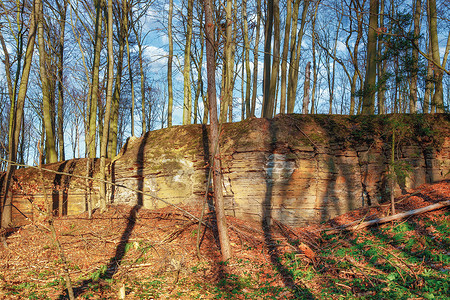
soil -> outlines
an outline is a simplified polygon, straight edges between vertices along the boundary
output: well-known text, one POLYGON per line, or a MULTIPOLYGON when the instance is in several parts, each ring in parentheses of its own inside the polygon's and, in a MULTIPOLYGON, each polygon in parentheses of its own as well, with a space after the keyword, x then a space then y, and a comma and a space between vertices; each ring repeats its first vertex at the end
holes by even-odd
MULTIPOLYGON (((188 207, 148 210, 140 207, 110 206, 105 214, 95 211, 91 220, 86 214, 59 217, 54 220, 58 239, 63 249, 75 294, 78 299, 119 299, 125 295, 126 299, 204 299, 219 298, 240 299, 248 298, 261 299, 265 298, 280 299, 294 298, 300 294, 307 298, 320 298, 324 278, 340 277, 332 267, 324 268, 326 258, 321 253, 331 245, 322 236, 329 229, 361 219, 369 220, 390 214, 390 203, 378 207, 364 208, 350 212, 323 224, 299 228, 290 228, 274 221, 270 229, 264 228, 259 224, 228 217, 228 222, 233 258, 226 263, 222 262, 217 237, 213 229, 215 222, 211 213, 205 215, 204 220, 209 227, 199 226, 197 221, 190 218, 186 212, 199 216, 199 208, 188 207), (295 277, 285 263, 287 257, 295 257, 296 270, 321 269, 321 275, 310 280, 295 277), (198 256, 197 239, 200 240, 198 256)), ((68 299, 64 279, 64 265, 51 237, 48 220, 43 220, 21 227, 7 234, 6 245, 0 246, 0 299, 68 299)), ((426 184, 396 199, 397 212, 407 211, 450 199, 450 181, 426 184)), ((449 224, 450 217, 447 208, 412 217, 419 227, 431 231, 423 219, 432 219, 449 224)), ((443 263, 440 268, 446 277, 449 273, 449 266, 443 263)), ((357 235, 357 232, 343 232, 346 238, 357 235)), ((350 286, 350 293, 356 291, 350 286)))

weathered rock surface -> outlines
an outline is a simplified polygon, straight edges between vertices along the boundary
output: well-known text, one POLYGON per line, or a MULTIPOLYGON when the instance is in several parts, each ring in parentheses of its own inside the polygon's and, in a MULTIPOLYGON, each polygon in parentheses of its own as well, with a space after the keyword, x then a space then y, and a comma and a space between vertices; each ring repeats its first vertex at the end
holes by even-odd
MULTIPOLYGON (((395 128, 396 136, 394 141, 397 182, 395 189, 397 195, 426 182, 434 182, 450 178, 450 115, 437 115, 363 116, 313 116, 295 115, 279 116, 271 120, 263 119, 253 119, 238 123, 222 124, 220 148, 224 181, 223 187, 227 213, 241 218, 257 220, 269 216, 289 225, 300 225, 310 222, 320 222, 365 205, 373 205, 386 200, 389 193, 388 172, 392 146, 392 128, 395 128)), ((149 132, 141 138, 130 139, 109 168, 109 179, 116 184, 110 188, 110 200, 114 203, 138 204, 148 208, 158 208, 170 204, 200 205, 204 201, 208 172, 208 142, 207 125, 189 125, 149 132)), ((86 210, 86 184, 85 179, 47 173, 46 186, 52 196, 54 210, 63 209, 63 213, 75 214, 86 210)), ((24 169, 17 172, 20 187, 16 187, 15 205, 26 215, 31 215, 32 211, 27 199, 31 197, 39 204, 42 191, 25 197, 21 193, 34 184, 38 190, 39 178, 34 170, 24 169)), ((46 166, 53 169, 86 176, 86 159, 80 159, 46 166)), ((98 183, 94 181, 92 194, 95 202, 98 183)), ((16 209, 16 220, 21 219, 16 209)))

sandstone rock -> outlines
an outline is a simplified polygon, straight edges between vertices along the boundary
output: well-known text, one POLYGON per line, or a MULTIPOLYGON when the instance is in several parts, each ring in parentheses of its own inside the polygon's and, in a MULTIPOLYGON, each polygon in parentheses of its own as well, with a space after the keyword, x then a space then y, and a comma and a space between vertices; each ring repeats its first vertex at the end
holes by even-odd
MULTIPOLYGON (((220 145, 224 183, 223 188, 227 213, 245 219, 260 220, 264 216, 269 216, 285 224, 294 226, 312 222, 320 222, 359 207, 385 201, 389 194, 388 176, 391 148, 388 124, 390 116, 353 117, 343 116, 309 116, 287 115, 270 120, 264 119, 251 119, 239 123, 223 124, 220 145)), ((155 208, 163 207, 170 203, 177 205, 199 205, 204 201, 209 167, 209 149, 207 125, 189 125, 170 128, 146 133, 143 137, 130 139, 121 151, 118 157, 110 163, 108 177, 116 186, 109 187, 111 202, 155 208)), ((399 178, 394 192, 398 195, 421 184, 450 178, 450 118, 446 115, 434 115, 426 116, 412 115, 403 117, 408 131, 398 138, 395 151, 397 164, 402 167, 403 177, 399 178), (435 135, 422 134, 421 126, 429 126, 435 135)), ((95 203, 99 184, 95 180, 90 190, 83 179, 47 172, 45 186, 52 194, 53 208, 57 211, 61 208, 59 203, 63 203, 63 213, 75 214, 86 210, 86 193, 92 193, 95 203)), ((36 213, 27 200, 30 196, 36 205, 42 202, 42 188, 35 170, 23 169, 15 174, 21 186, 16 188, 14 202, 16 207, 29 217, 36 213), (30 189, 37 185, 37 191, 30 193, 30 189)), ((82 159, 45 166, 48 168, 86 176, 86 160, 82 159)), ((20 223, 24 218, 15 209, 15 220, 20 223)), ((97 173, 95 168, 91 173, 95 177, 97 173)))

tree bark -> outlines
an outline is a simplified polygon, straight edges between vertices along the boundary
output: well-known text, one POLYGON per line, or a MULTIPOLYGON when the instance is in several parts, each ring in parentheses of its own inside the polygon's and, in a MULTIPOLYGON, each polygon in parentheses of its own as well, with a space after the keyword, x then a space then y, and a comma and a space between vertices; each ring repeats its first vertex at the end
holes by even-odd
POLYGON ((280 34, 281 36, 280 27, 280 17, 279 0, 273 0, 273 26, 274 24, 273 32, 274 30, 273 56, 272 67, 270 81, 269 93, 268 116, 273 117, 274 115, 276 103, 277 93, 277 89, 280 61, 280 34))
POLYGON ((96 144, 97 122, 97 113, 99 97, 100 92, 99 87, 100 82, 99 77, 100 63, 100 59, 102 44, 102 0, 95 0, 94 2, 96 11, 94 52, 94 60, 92 70, 92 82, 90 100, 89 123, 88 146, 88 153, 89 158, 95 158, 96 156, 97 142, 96 144))
POLYGON ((367 58, 366 75, 364 83, 364 92, 362 108, 362 114, 374 114, 375 104, 376 81, 377 57, 377 38, 376 31, 378 27, 378 16, 379 0, 370 0, 370 8, 369 27, 368 31, 367 52, 367 58))
POLYGON ((271 46, 272 40, 273 22, 274 0, 267 0, 267 10, 265 24, 265 32, 264 36, 265 40, 264 45, 264 65, 263 88, 263 97, 262 118, 271 118, 270 110, 271 112, 270 88, 271 66, 271 61, 272 55, 271 46))
POLYGON ((443 78, 443 73, 439 65, 440 61, 439 45, 438 41, 437 24, 436 0, 428 0, 430 18, 429 16, 429 34, 431 43, 432 55, 433 60, 435 65, 434 71, 435 87, 435 91, 433 97, 433 102, 436 107, 436 113, 444 113, 443 94, 443 86, 442 82, 443 78))
POLYGON ((168 34, 169 48, 167 72, 168 88, 168 127, 172 126, 173 103, 173 92, 172 73, 173 51, 172 25, 173 9, 173 0, 169 0, 168 24, 168 34))
MULTIPOLYGON (((35 0, 33 4, 33 9, 30 19, 28 38, 20 86, 17 95, 17 100, 15 114, 10 115, 12 127, 9 137, 9 160, 15 162, 17 158, 17 147, 21 130, 24 108, 23 110, 26 97, 28 84, 34 49, 37 27, 38 16, 40 5, 40 0, 35 0)), ((12 221, 12 193, 9 188, 13 174, 16 168, 16 166, 9 162, 4 182, 3 191, 4 198, 2 204, 2 208, 1 215, 2 213, 1 227, 4 228, 9 226, 12 221)))
POLYGON ((65 158, 64 133, 64 91, 63 82, 64 54, 65 28, 67 7, 68 3, 67 0, 63 0, 63 5, 61 6, 58 0, 57 4, 60 11, 60 18, 59 22, 60 26, 60 33, 57 56, 58 54, 58 67, 57 65, 58 73, 57 79, 58 89, 58 113, 57 130, 59 145, 59 160, 64 162, 65 158))
MULTIPOLYGON (((383 60, 378 62, 377 66, 378 76, 378 84, 379 86, 377 94, 378 114, 385 114, 385 100, 386 98, 385 93, 386 79, 384 79, 386 71, 386 65, 387 67, 386 61, 383 60)), ((385 0, 380 0, 380 8, 379 25, 380 29, 384 27, 385 0)), ((384 44, 383 40, 381 38, 378 42, 378 46, 377 53, 378 57, 381 57, 384 44)))
POLYGON ((39 59, 40 71, 40 75, 42 86, 42 92, 43 100, 42 104, 43 112, 43 120, 45 131, 46 157, 47 163, 53 163, 58 161, 58 159, 55 144, 55 139, 52 122, 51 106, 50 91, 48 76, 47 55, 45 47, 44 35, 43 14, 43 4, 44 3, 40 2, 39 12, 38 31, 39 59))
POLYGON ((135 35, 138 48, 139 69, 140 75, 140 83, 141 105, 141 115, 142 121, 141 125, 142 129, 141 135, 143 136, 146 132, 147 131, 146 110, 145 105, 146 107, 145 98, 145 80, 143 55, 142 36, 138 31, 136 28, 136 26, 135 22, 131 22, 133 31, 135 35))
POLYGON ((130 34, 128 24, 128 15, 130 12, 128 0, 123 0, 123 22, 125 37, 127 56, 129 76, 131 92, 131 136, 135 137, 135 124, 134 120, 135 110, 135 91, 134 87, 133 74, 131 56, 129 44, 129 36, 130 34))
POLYGON ((256 26, 255 43, 253 55, 254 55, 253 64, 253 85, 252 83, 253 88, 252 93, 251 108, 251 112, 250 116, 253 117, 255 116, 256 102, 257 95, 258 79, 258 53, 259 45, 260 33, 261 11, 261 0, 256 0, 257 6, 257 19, 256 26))
POLYGON ((312 63, 308 62, 305 69, 305 78, 304 87, 303 106, 303 111, 302 109, 303 114, 307 114, 308 112, 309 103, 310 99, 309 93, 310 87, 310 72, 311 64, 312 63))
POLYGON ((225 215, 222 191, 222 187, 221 168, 219 156, 219 138, 217 112, 216 94, 215 85, 215 60, 214 37, 214 23, 212 15, 212 0, 204 0, 206 44, 207 71, 208 85, 208 92, 210 119, 210 131, 209 135, 210 145, 210 153, 212 154, 213 182, 214 197, 218 231, 223 261, 227 261, 231 256, 231 250, 227 230, 227 224, 225 215))
POLYGON ((193 15, 193 0, 188 0, 187 17, 187 23, 186 40, 184 56, 184 66, 183 70, 184 84, 184 94, 183 117, 183 125, 191 124, 192 106, 192 102, 190 80, 190 65, 191 47, 192 37, 193 15))
POLYGON ((287 68, 288 56, 290 40, 290 34, 292 15, 292 0, 287 0, 286 7, 287 5, 286 12, 286 20, 284 37, 284 41, 282 55, 281 69, 280 96, 280 113, 283 114, 286 112, 286 84, 287 68))
MULTIPOLYGON (((106 104, 104 120, 102 137, 100 153, 100 166, 99 173, 100 179, 105 180, 106 176, 106 160, 108 139, 110 124, 113 85, 114 77, 114 67, 113 44, 113 28, 112 24, 113 20, 112 5, 112 0, 108 0, 107 13, 107 42, 108 64, 107 89, 106 98, 106 104)), ((106 184, 102 181, 100 184, 100 211, 102 212, 106 211, 106 184)))
POLYGON ((225 43, 224 51, 223 72, 224 75, 222 79, 223 90, 222 93, 220 109, 220 115, 219 122, 223 123, 227 121, 228 112, 230 104, 232 101, 232 80, 233 74, 232 51, 232 42, 233 44, 232 35, 232 8, 233 4, 232 0, 227 0, 226 2, 225 15, 226 13, 225 43))
POLYGON ((111 117, 109 134, 108 151, 109 152, 108 157, 113 160, 117 153, 118 135, 119 123, 118 125, 119 115, 119 109, 121 96, 122 78, 123 69, 124 47, 125 47, 124 43, 127 32, 125 32, 125 12, 123 11, 117 28, 119 28, 118 39, 119 46, 118 53, 115 59, 117 60, 116 72, 116 76, 114 89, 111 108, 111 117))
POLYGON ((298 80, 299 66, 300 53, 302 40, 304 32, 304 27, 306 23, 306 18, 310 0, 305 0, 303 3, 303 8, 301 20, 300 24, 300 28, 297 33, 298 12, 299 8, 299 0, 294 3, 293 24, 293 29, 291 32, 291 49, 290 64, 288 81, 287 100, 287 113, 292 113, 294 112, 296 96, 298 80), (296 38, 292 38, 292 35, 296 35, 297 34, 296 38))
POLYGON ((418 80, 418 54, 419 41, 420 29, 421 7, 421 0, 415 0, 414 19, 414 41, 413 39, 414 47, 412 51, 413 67, 412 74, 410 82, 410 96, 409 107, 410 113, 416 113, 416 109, 418 96, 418 90, 417 86, 418 80))
MULTIPOLYGON (((249 51, 250 47, 250 44, 248 36, 248 27, 247 12, 247 8, 246 1, 243 1, 241 9, 243 24, 244 49, 244 59, 246 79, 245 82, 245 110, 246 118, 249 118, 251 115, 251 100, 250 96, 251 90, 251 76, 250 59, 250 55, 249 51)), ((242 80, 245 78, 243 76, 242 80)))

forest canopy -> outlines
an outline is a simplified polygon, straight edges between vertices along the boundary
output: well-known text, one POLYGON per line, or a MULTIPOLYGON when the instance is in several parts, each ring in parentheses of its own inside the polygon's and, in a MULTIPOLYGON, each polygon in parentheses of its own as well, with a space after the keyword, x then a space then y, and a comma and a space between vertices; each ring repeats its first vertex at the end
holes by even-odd
MULTIPOLYGON (((208 123, 205 20, 203 2, 191 0, 161 0, 149 1, 135 0, 111 1, 112 15, 109 20, 107 5, 110 1, 59 0, 7 1, 0 4, 1 22, 0 32, 1 52, 0 118, 1 122, 0 171, 6 171, 6 159, 30 164, 39 161, 38 144, 44 149, 43 162, 51 162, 76 157, 99 157, 104 128, 108 128, 106 157, 113 158, 129 136, 139 136, 149 130, 180 124, 208 123), (111 26, 112 67, 108 67, 108 38, 111 26), (108 82, 110 86, 111 105, 108 111, 108 82)), ((448 112, 450 83, 448 57, 450 49, 450 35, 449 2, 442 0, 349 0, 341 1, 319 0, 274 0, 234 1, 214 1, 213 10, 213 25, 219 122, 239 121, 253 116, 270 118, 279 113, 330 114, 350 114, 421 113, 448 112)))

